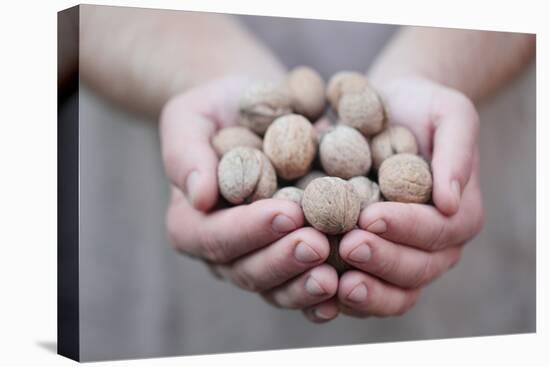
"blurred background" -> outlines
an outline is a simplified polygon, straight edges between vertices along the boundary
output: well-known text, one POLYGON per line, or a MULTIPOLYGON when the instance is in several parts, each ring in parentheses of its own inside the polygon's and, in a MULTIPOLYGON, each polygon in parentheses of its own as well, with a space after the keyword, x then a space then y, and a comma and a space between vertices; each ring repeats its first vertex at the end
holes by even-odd
MULTIPOLYGON (((481 182, 487 221, 482 233, 467 246, 460 264, 425 289, 416 306, 402 317, 364 320, 341 316, 325 325, 312 325, 298 312, 273 308, 257 296, 215 279, 202 263, 176 253, 167 240, 164 221, 169 195, 161 158, 157 121, 124 110, 93 91, 85 82, 64 84, 68 89, 60 104, 59 119, 68 118, 78 107, 80 120, 80 308, 81 359, 86 360, 118 359, 320 346, 535 332, 535 131, 535 63, 522 76, 481 107, 481 182)), ((398 27, 376 24, 245 16, 236 16, 238 20, 269 47, 287 67, 305 64, 317 69, 326 79, 339 70, 365 70, 398 27)))

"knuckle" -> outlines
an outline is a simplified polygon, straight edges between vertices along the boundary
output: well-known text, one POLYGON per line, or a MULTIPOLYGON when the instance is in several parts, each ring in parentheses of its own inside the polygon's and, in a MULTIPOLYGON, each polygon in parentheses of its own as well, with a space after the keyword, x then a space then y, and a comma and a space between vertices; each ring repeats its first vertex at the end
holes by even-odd
POLYGON ((390 276, 399 270, 401 262, 401 257, 398 252, 395 257, 380 256, 376 256, 375 252, 379 252, 378 251, 377 247, 371 245, 371 251, 373 252, 372 256, 378 258, 377 269, 377 273, 382 277, 386 277, 390 276))
POLYGON ((422 266, 418 270, 418 271, 411 276, 410 282, 408 285, 409 288, 417 288, 426 284, 430 282, 433 278, 435 273, 434 269, 434 265, 433 256, 428 255, 426 260, 422 266))
POLYGON ((426 249, 431 252, 437 251, 439 250, 444 246, 446 237, 447 229, 447 225, 445 221, 444 221, 439 225, 437 226, 437 230, 433 232, 431 238, 428 242, 426 249))
POLYGON ((302 308, 301 303, 299 297, 295 293, 290 290, 286 289, 288 290, 282 290, 278 293, 278 297, 280 306, 287 309, 297 309, 302 308))
POLYGON ((259 295, 264 299, 265 303, 266 302, 272 306, 279 309, 282 309, 283 307, 273 294, 267 294, 263 293, 259 295))
MULTIPOLYGON (((264 268, 265 276, 269 279, 271 283, 280 283, 286 279, 292 276, 293 270, 287 266, 285 266, 288 261, 287 257, 281 254, 276 254, 278 255, 274 255, 274 258, 267 261, 263 267, 264 268)), ((255 290, 263 291, 263 287, 259 287, 255 290)))
POLYGON ((226 247, 227 247, 223 242, 219 240, 210 233, 203 233, 200 237, 199 241, 200 245, 200 250, 202 257, 213 263, 220 264, 226 263, 230 260, 227 254, 226 247))
POLYGON ((476 128, 479 123, 479 115, 475 106, 471 99, 464 94, 455 90, 454 99, 454 104, 464 113, 468 116, 466 123, 469 123, 475 126, 476 128))
POLYGON ((236 285, 241 288, 252 292, 256 292, 260 291, 258 284, 254 280, 254 276, 250 273, 246 267, 234 267, 233 272, 233 279, 236 285))
POLYGON ((286 308, 295 310, 296 309, 300 309, 302 305, 296 297, 288 296, 290 297, 287 297, 283 306, 286 308))

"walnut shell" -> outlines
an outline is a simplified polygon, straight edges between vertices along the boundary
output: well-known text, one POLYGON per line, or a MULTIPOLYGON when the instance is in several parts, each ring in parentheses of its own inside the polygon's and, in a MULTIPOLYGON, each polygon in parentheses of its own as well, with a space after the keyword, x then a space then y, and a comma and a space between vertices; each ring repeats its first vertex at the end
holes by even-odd
POLYGON ((394 155, 383 161, 379 169, 378 175, 380 190, 385 198, 392 201, 407 203, 425 203, 429 201, 431 197, 432 187, 432 177, 429 166, 421 157, 411 154, 404 153, 394 155))
POLYGON ((315 131, 312 125, 305 117, 294 114, 278 117, 267 130, 264 138, 263 147, 264 152, 271 161, 279 176, 285 179, 290 180, 303 176, 308 172, 315 157, 317 146, 317 140, 315 131))
POLYGON ((369 145, 366 139, 356 130, 350 127, 343 125, 339 125, 334 128, 323 135, 321 141, 319 148, 320 161, 324 171, 329 175, 348 179, 355 176, 362 176, 367 174, 371 166, 371 155, 369 145))
POLYGON ((247 128, 242 126, 232 126, 219 130, 217 133, 212 139, 212 145, 219 157, 221 157, 230 150, 236 147, 246 146, 260 150, 262 149, 263 140, 247 128))
POLYGON ((346 271, 352 269, 353 267, 342 259, 339 253, 339 249, 341 238, 342 240, 343 235, 328 235, 327 238, 329 242, 330 250, 326 263, 332 266, 337 272, 340 275, 346 271))
POLYGON ((244 91, 241 97, 239 108, 241 117, 240 124, 249 128, 257 134, 263 135, 271 123, 278 117, 291 113, 291 101, 289 93, 286 87, 272 82, 260 81, 249 85, 244 91))
POLYGON ((418 146, 414 135, 408 128, 396 125, 394 126, 390 126, 372 138, 371 143, 371 150, 374 168, 378 169, 383 161, 393 155, 401 153, 405 153, 418 154, 418 146))
POLYGON ((274 199, 283 199, 292 201, 301 206, 301 203, 303 195, 303 190, 299 188, 291 186, 287 186, 289 187, 284 187, 278 190, 273 196, 274 199))
POLYGON ((316 170, 313 170, 306 175, 299 179, 295 184, 295 186, 303 190, 304 190, 311 181, 316 178, 323 177, 327 176, 324 172, 316 170))
POLYGON ((332 108, 336 111, 338 110, 340 99, 344 94, 360 92, 361 91, 368 86, 368 82, 365 76, 359 72, 349 71, 342 71, 333 75, 329 80, 326 91, 326 96, 329 101, 332 108))
POLYGON ((293 69, 289 74, 287 78, 287 85, 290 95, 292 108, 295 113, 303 115, 311 121, 316 121, 324 112, 326 103, 325 96, 325 83, 321 76, 313 69, 305 66, 301 66, 293 69))
POLYGON ((238 147, 231 150, 224 155, 220 161, 218 167, 218 183, 221 195, 228 201, 233 204, 241 204, 271 197, 276 190, 277 186, 277 180, 274 168, 267 157, 260 151, 256 149, 248 147, 238 147))
POLYGON ((364 135, 368 137, 372 136, 380 132, 384 128, 385 115, 382 103, 376 92, 371 88, 365 88, 363 91, 355 93, 349 93, 342 96, 339 103, 338 113, 341 122, 358 130, 364 135))
POLYGON ((349 182, 337 177, 322 177, 313 180, 306 188, 302 200, 302 207, 306 219, 313 227, 322 232, 334 235, 344 233, 350 230, 356 225, 360 211, 360 200, 352 186, 349 182))
POLYGON ((356 192, 360 199, 360 207, 362 211, 365 208, 369 205, 373 203, 381 201, 380 190, 378 184, 363 176, 352 177, 349 181, 353 186, 356 192))

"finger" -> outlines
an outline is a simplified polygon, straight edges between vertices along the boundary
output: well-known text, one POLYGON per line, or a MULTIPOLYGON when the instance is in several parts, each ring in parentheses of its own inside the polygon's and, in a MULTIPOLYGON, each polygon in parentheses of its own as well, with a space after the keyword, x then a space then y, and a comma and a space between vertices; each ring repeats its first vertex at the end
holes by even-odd
POLYGON ((347 271, 340 279, 338 291, 338 299, 348 311, 352 311, 355 315, 391 316, 401 315, 410 309, 415 303, 419 293, 418 289, 412 290, 402 289, 386 283, 378 279, 359 271, 347 271))
POLYGON ((371 317, 372 315, 363 310, 362 310, 351 308, 345 305, 340 303, 339 306, 339 310, 342 314, 354 317, 355 318, 361 318, 363 319, 371 317))
POLYGON ((242 288, 256 292, 262 292, 279 285, 311 268, 324 262, 329 255, 329 246, 327 238, 321 233, 312 228, 301 228, 271 244, 237 260, 231 264, 216 266, 218 272, 242 288))
POLYGON ((185 193, 194 207, 202 211, 207 211, 214 206, 218 198, 217 177, 216 169, 218 161, 217 157, 209 142, 217 129, 236 124, 238 117, 238 101, 241 91, 248 82, 247 78, 239 76, 233 76, 209 83, 174 98, 163 109, 160 120, 163 159, 167 175, 172 183, 185 193))
POLYGON ((270 303, 278 307, 294 309, 302 309, 314 305, 331 298, 336 294, 338 286, 338 276, 334 268, 326 264, 322 264, 295 278, 263 294, 263 297, 270 303))
POLYGON ((172 184, 182 190, 194 208, 205 212, 214 206, 218 198, 217 175, 216 171, 218 160, 216 155, 210 144, 210 140, 216 129, 214 122, 204 116, 193 111, 183 96, 171 101, 164 109, 161 116, 161 130, 162 152, 166 173, 172 184))
POLYGON ((430 253, 394 243, 364 230, 352 230, 341 239, 339 250, 340 256, 347 262, 357 268, 402 288, 417 288, 427 284, 445 272, 459 260, 462 247, 451 247, 438 252, 430 253))
POLYGON ((205 214, 196 210, 185 200, 172 201, 167 214, 167 228, 170 239, 177 249, 190 255, 200 257, 213 263, 228 263, 236 258, 255 250, 275 241, 289 233, 303 226, 303 215, 299 206, 291 201, 270 199, 262 200, 249 204, 220 210, 210 214, 205 214))
POLYGON ((476 172, 467 186, 462 199, 460 209, 456 215, 449 217, 442 214, 434 207, 427 205, 390 202, 375 203, 370 205, 361 213, 358 223, 360 228, 378 235, 383 238, 393 242, 415 247, 427 251, 436 251, 446 247, 452 246, 466 242, 479 232, 483 223, 483 211, 479 188, 479 183, 476 172))
MULTIPOLYGON (((365 209, 360 215, 358 223, 359 227, 364 230, 378 235, 383 238, 396 243, 401 243, 421 249, 429 251, 439 249, 439 244, 448 240, 451 236, 447 235, 448 227, 449 226, 447 217, 443 216, 436 208, 426 205, 391 202, 382 202, 372 204, 365 209)), ((456 243, 460 242, 458 238, 456 243)))
POLYGON ((307 308, 302 311, 305 317, 310 321, 316 323, 324 323, 334 319, 338 316, 339 312, 339 308, 337 300, 334 296, 328 300, 322 302, 311 307, 307 308))
POLYGON ((435 131, 433 141, 432 169, 433 173, 433 199, 435 204, 440 211, 449 216, 455 214, 458 210, 463 191, 471 175, 474 157, 477 153, 477 147, 479 119, 474 105, 464 96, 456 92, 447 92, 448 97, 435 102, 432 107, 432 120, 435 131))

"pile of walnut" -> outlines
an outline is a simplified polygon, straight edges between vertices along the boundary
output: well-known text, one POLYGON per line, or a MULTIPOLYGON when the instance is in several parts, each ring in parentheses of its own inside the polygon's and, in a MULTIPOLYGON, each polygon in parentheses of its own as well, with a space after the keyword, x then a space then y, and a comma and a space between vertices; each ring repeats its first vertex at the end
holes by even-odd
POLYGON ((212 138, 212 144, 220 158, 218 169, 218 182, 221 195, 231 204, 237 205, 267 198, 292 200, 302 207, 307 224, 328 235, 332 249, 328 262, 341 272, 349 267, 338 257, 338 246, 341 236, 356 227, 361 210, 373 203, 384 200, 409 203, 427 203, 431 200, 432 178, 429 165, 419 156, 416 138, 407 128, 400 126, 387 126, 383 103, 362 73, 346 71, 334 74, 326 86, 320 75, 310 68, 301 66, 292 70, 282 83, 260 82, 251 85, 244 91, 240 101, 240 126, 224 128, 212 138), (320 134, 311 124, 325 114, 327 101, 339 118, 337 124, 320 134))

